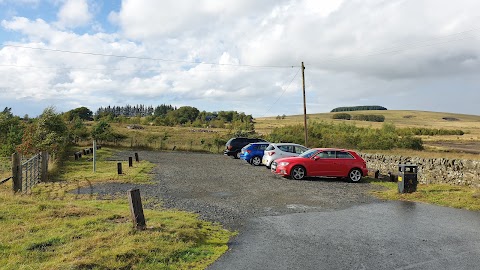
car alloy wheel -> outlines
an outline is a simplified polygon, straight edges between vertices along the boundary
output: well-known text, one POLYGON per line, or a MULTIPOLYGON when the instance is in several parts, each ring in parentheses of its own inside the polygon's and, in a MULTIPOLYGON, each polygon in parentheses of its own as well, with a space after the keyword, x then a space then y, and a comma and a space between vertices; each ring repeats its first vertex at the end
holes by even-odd
POLYGON ((301 180, 305 177, 306 173, 305 168, 304 168, 301 166, 295 166, 291 171, 291 177, 296 180, 301 180))
POLYGON ((348 177, 351 182, 357 182, 361 180, 362 176, 362 174, 360 170, 358 169, 352 169, 349 173, 348 177))
POLYGON ((257 156, 253 157, 251 161, 252 165, 257 166, 261 164, 261 158, 257 156))

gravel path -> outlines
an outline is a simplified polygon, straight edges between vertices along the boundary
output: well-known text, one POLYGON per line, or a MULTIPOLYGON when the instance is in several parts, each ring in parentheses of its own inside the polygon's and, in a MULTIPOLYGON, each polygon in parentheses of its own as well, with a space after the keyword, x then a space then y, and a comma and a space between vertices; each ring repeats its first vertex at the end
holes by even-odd
MULTIPOLYGON (((220 223, 229 229, 240 230, 251 217, 272 216, 294 213, 328 211, 346 208, 355 205, 379 201, 367 194, 369 191, 379 187, 373 186, 367 183, 350 183, 341 180, 314 178, 303 181, 288 180, 274 175, 263 166, 255 167, 242 160, 236 160, 222 155, 198 153, 138 151, 140 159, 145 159, 157 165, 153 172, 154 176, 154 184, 141 185, 129 184, 101 184, 93 187, 93 192, 101 195, 118 194, 126 194, 126 191, 134 187, 140 188, 142 198, 148 198, 150 202, 161 201, 164 207, 185 210, 197 213, 204 219, 220 223)), ((121 152, 114 159, 127 161, 129 156, 133 156, 134 152, 121 152)), ((90 188, 79 191, 83 193, 92 192, 90 188)))

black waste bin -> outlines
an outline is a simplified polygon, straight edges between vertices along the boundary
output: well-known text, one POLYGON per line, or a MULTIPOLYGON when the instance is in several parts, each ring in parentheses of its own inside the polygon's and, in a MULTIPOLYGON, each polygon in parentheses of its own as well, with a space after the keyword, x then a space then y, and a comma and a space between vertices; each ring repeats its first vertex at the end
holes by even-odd
POLYGON ((418 166, 415 164, 399 164, 398 167, 399 167, 398 184, 398 192, 401 193, 411 193, 416 191, 418 182, 417 177, 418 166))

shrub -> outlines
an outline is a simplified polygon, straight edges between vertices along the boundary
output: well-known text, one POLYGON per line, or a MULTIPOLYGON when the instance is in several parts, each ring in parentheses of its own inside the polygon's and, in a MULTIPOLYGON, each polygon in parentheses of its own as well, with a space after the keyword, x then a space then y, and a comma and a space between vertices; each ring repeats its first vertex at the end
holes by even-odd
POLYGON ((383 115, 370 115, 358 114, 353 116, 353 120, 367 121, 376 122, 384 122, 385 118, 383 115))
POLYGON ((333 115, 332 118, 335 119, 340 119, 349 120, 351 119, 351 115, 347 113, 337 113, 333 115))
MULTIPOLYGON (((395 127, 393 124, 386 124, 380 129, 356 127, 354 124, 340 123, 340 124, 321 122, 312 122, 308 127, 309 146, 314 147, 336 147, 343 148, 372 149, 387 150, 395 148, 402 148, 419 150, 423 149, 423 143, 421 139, 410 136, 399 136, 395 127)), ((272 142, 292 142, 302 144, 304 143, 304 127, 300 125, 280 127, 274 129, 267 139, 272 142)))

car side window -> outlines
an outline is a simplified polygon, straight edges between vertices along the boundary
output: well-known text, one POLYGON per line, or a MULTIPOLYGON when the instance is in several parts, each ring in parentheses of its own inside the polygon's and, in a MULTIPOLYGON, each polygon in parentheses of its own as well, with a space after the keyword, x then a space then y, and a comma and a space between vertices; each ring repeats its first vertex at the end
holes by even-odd
POLYGON ((350 153, 343 151, 338 151, 336 156, 337 158, 348 159, 354 159, 354 158, 350 153))
POLYGON ((308 149, 303 147, 297 146, 295 146, 295 150, 294 152, 298 154, 301 154, 307 150, 308 149))
POLYGON ((279 146, 279 149, 285 152, 289 152, 293 153, 294 152, 293 147, 294 146, 288 145, 283 145, 279 146))
POLYGON ((268 151, 273 150, 276 148, 272 145, 269 145, 266 149, 268 151))
POLYGON ((238 139, 237 142, 239 144, 246 144, 248 141, 244 139, 238 139))
POLYGON ((321 158, 335 158, 335 151, 323 151, 317 155, 321 158))
POLYGON ((262 145, 261 144, 259 148, 260 150, 264 150, 269 146, 267 144, 263 144, 262 145))

